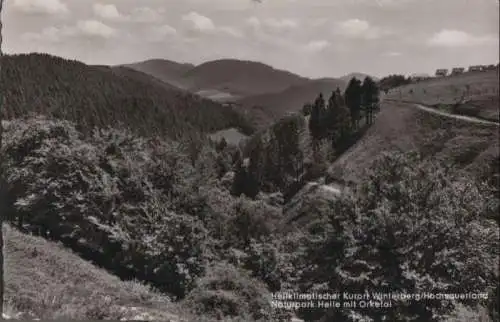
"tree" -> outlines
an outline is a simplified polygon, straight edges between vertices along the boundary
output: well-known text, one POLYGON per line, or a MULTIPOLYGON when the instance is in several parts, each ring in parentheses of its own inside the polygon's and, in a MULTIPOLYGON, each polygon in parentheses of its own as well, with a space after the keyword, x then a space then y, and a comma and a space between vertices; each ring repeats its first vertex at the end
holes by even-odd
POLYGON ((217 152, 221 152, 225 150, 228 145, 228 144, 225 138, 223 137, 216 145, 216 150, 217 152))
POLYGON ((379 90, 376 84, 371 77, 366 77, 362 85, 362 102, 363 108, 365 112, 366 124, 372 124, 373 120, 373 115, 374 111, 378 109, 379 99, 379 90))
POLYGON ((254 198, 258 193, 260 189, 263 177, 263 171, 262 167, 264 163, 264 148, 261 137, 256 137, 255 145, 252 148, 249 153, 248 179, 247 185, 248 195, 254 198))
POLYGON ((239 196, 244 193, 246 177, 246 170, 243 164, 243 161, 240 153, 238 155, 235 166, 235 173, 232 186, 232 190, 231 193, 236 196, 239 196))
MULTIPOLYGON (((498 227, 494 221, 488 219, 493 211, 489 205, 490 196, 481 193, 481 185, 453 168, 445 167, 432 160, 424 160, 417 154, 385 154, 374 162, 366 174, 365 179, 358 187, 326 205, 319 205, 319 232, 307 244, 305 254, 310 267, 304 271, 301 290, 306 292, 327 290, 348 290, 355 293, 392 292, 396 293, 403 292, 415 294, 424 292, 443 293, 494 293, 497 285, 498 241, 498 227)), ((486 301, 481 302, 458 299, 451 301, 403 301, 395 299, 391 308, 372 310, 345 307, 331 312, 328 321, 354 321, 347 316, 363 315, 359 320, 388 321, 440 321, 461 302, 465 305, 488 305, 486 301)))
POLYGON ((350 111, 352 124, 353 128, 356 129, 359 127, 359 123, 361 108, 362 98, 362 94, 361 81, 354 77, 350 81, 344 95, 347 106, 350 111))
POLYGON ((410 77, 406 77, 403 75, 390 75, 383 78, 379 81, 379 87, 387 94, 390 89, 401 86, 412 83, 411 82, 411 78, 410 77))
MULTIPOLYGON (((273 137, 276 141, 277 152, 281 181, 280 188, 285 189, 293 182, 297 182, 302 175, 303 167, 303 156, 299 146, 301 129, 305 125, 302 117, 291 116, 293 117, 284 119, 275 124, 272 129, 273 137)), ((319 128, 322 124, 318 123, 319 128)), ((317 120, 320 122, 321 119, 317 120)))
POLYGON ((248 162, 240 156, 236 161, 235 170, 235 175, 233 181, 232 189, 231 193, 236 196, 243 194, 251 198, 255 198, 259 191, 259 184, 255 176, 256 175, 255 170, 252 174, 248 162))
POLYGON ((337 88, 332 94, 332 96, 329 101, 328 113, 332 130, 330 133, 330 138, 334 149, 337 155, 343 152, 346 147, 347 147, 350 136, 351 122, 350 118, 349 111, 346 106, 343 98, 339 88, 337 88))
POLYGON ((315 101, 312 107, 311 114, 309 122, 309 128, 312 136, 314 140, 316 140, 320 139, 322 134, 321 123, 321 119, 324 113, 325 105, 325 101, 322 94, 321 92, 315 101))
POLYGON ((304 103, 302 110, 302 114, 305 116, 309 116, 311 113, 312 109, 312 105, 310 103, 306 103, 305 105, 304 103))

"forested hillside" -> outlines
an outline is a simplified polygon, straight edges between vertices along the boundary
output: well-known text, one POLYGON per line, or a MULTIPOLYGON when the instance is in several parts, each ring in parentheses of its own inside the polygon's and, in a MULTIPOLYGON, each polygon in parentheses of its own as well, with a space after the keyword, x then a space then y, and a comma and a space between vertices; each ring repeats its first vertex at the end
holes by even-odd
POLYGON ((338 79, 319 79, 310 81, 300 84, 291 86, 282 91, 274 93, 269 93, 246 97, 237 101, 246 111, 259 120, 258 124, 262 127, 266 127, 270 125, 286 115, 292 113, 300 112, 303 106, 307 102, 312 102, 321 92, 325 97, 331 94, 332 90, 339 88, 344 91, 348 83, 338 79))
MULTIPOLYGON (((39 289, 27 283, 21 293, 29 295, 14 300, 16 310, 37 312, 44 317, 73 317, 118 316, 114 309, 142 296, 143 303, 161 311, 169 296, 183 315, 194 321, 290 321, 295 314, 307 321, 468 321, 493 321, 498 318, 498 224, 498 173, 489 168, 490 143, 487 129, 462 127, 452 119, 446 121, 427 115, 417 119, 421 124, 411 129, 423 137, 421 142, 407 133, 416 113, 402 113, 401 118, 387 120, 386 104, 380 104, 377 84, 372 78, 351 79, 345 90, 332 88, 328 96, 318 93, 311 102, 302 102, 302 111, 284 118, 252 136, 243 148, 197 136, 187 146, 175 138, 230 127, 244 127, 246 122, 232 110, 177 90, 144 74, 124 68, 94 67, 45 55, 23 55, 6 58, 4 115, 10 119, 2 122, 1 168, 6 183, 1 205, 6 219, 19 236, 32 234, 57 243, 123 280, 134 280, 135 288, 147 283, 152 289, 136 290, 128 297, 121 294, 127 285, 91 269, 107 285, 98 291, 107 307, 87 308, 80 295, 72 297, 70 292, 88 292, 87 288, 74 287, 58 293, 61 298, 48 303, 46 297, 33 295, 39 289), (392 299, 390 307, 368 308, 344 305, 337 308, 291 308, 281 301, 270 301, 276 292, 307 293, 482 293, 479 299, 411 301, 392 299), (316 194, 336 190, 327 184, 328 169, 332 162, 342 170, 356 169, 357 179, 345 192, 316 194), (389 138, 402 149, 382 153, 389 138), (484 167, 486 172, 465 171, 469 166, 484 167), (115 298, 104 297, 110 291, 117 293, 115 298), (156 296, 164 302, 149 303, 156 296), (468 143, 461 151, 461 138, 468 143)), ((83 275, 52 270, 75 286, 83 275)), ((167 317, 172 307, 166 304, 158 316, 167 317)), ((38 248, 24 253, 37 257, 38 248)), ((48 288, 60 285, 53 279, 48 288)))
POLYGON ((307 82, 308 79, 286 71, 277 69, 259 62, 238 60, 236 59, 221 59, 219 60, 211 61, 189 68, 189 65, 174 65, 175 71, 172 70, 172 62, 166 61, 141 62, 127 65, 132 68, 146 72, 160 79, 172 82, 175 85, 192 92, 209 91, 216 91, 236 97, 241 97, 281 91, 290 86, 296 85, 307 82), (153 71, 150 66, 155 66, 153 71))
MULTIPOLYGON (((498 260, 498 227, 490 219, 497 209, 478 180, 432 160, 422 161, 418 156, 409 154, 388 154, 377 157, 366 172, 367 180, 342 196, 318 199, 303 195, 301 204, 290 217, 295 218, 304 213, 315 217, 298 226, 282 229, 284 202, 283 193, 259 193, 253 198, 242 196, 236 191, 241 173, 238 152, 228 146, 205 144, 203 149, 193 160, 177 143, 143 138, 123 130, 101 130, 88 137, 82 136, 71 122, 38 118, 14 120, 5 124, 4 164, 8 187, 6 205, 9 220, 16 229, 59 241, 78 254, 124 279, 136 279, 180 300, 178 304, 197 315, 193 320, 233 318, 227 321, 289 321, 294 311, 275 307, 269 300, 271 292, 331 292, 347 290, 354 292, 465 292, 488 293, 490 298, 476 301, 458 300, 448 304, 441 301, 394 302, 394 307, 374 310, 355 308, 299 310, 299 315, 307 321, 324 320, 356 321, 353 316, 376 319, 419 321, 442 321, 457 315, 463 322, 498 316, 494 294, 498 276, 495 267, 498 260), (230 171, 236 159, 236 173, 230 171)), ((278 174, 290 172, 289 164, 282 159, 279 146, 268 162, 278 174)), ((43 304, 18 300, 19 309, 43 304)), ((265 176, 264 181, 276 186, 278 176, 265 176)), ((286 133, 287 126, 278 126, 276 133, 286 133)))
POLYGON ((140 62, 123 65, 124 67, 128 67, 137 70, 155 77, 165 82, 173 85, 179 88, 183 88, 182 78, 186 72, 195 67, 194 65, 185 63, 184 64, 171 61, 163 59, 153 59, 140 62))
POLYGON ((246 133, 250 133, 252 129, 240 114, 216 103, 188 93, 181 92, 166 84, 145 74, 123 67, 113 68, 102 66, 89 66, 82 63, 44 54, 4 56, 3 61, 2 93, 5 107, 2 111, 3 116, 7 119, 23 116, 28 113, 47 114, 55 117, 74 121, 86 131, 95 127, 115 126, 120 123, 141 135, 167 135, 173 138, 179 138, 189 134, 202 132, 206 133, 233 127, 241 129, 246 133))

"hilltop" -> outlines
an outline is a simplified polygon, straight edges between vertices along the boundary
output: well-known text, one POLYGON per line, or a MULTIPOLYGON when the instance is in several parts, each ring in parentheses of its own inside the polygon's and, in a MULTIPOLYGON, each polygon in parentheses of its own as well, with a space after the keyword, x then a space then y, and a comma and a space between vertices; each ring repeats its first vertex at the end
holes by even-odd
POLYGON ((376 81, 379 79, 375 77, 364 73, 354 72, 352 73, 350 73, 339 78, 347 83, 353 78, 357 78, 359 80, 363 81, 366 77, 370 77, 376 81))
POLYGON ((483 72, 472 72, 440 78, 433 78, 393 89, 386 95, 386 99, 399 100, 431 106, 454 113, 475 116, 499 122, 499 115, 498 111, 499 101, 499 78, 498 71, 492 70, 483 72))
POLYGON ((6 107, 2 112, 5 119, 25 116, 30 113, 45 114, 59 118, 76 121, 80 126, 88 131, 95 127, 102 127, 123 125, 142 135, 166 135, 173 138, 178 138, 196 133, 207 133, 233 127, 238 128, 247 133, 253 130, 240 114, 217 103, 190 93, 182 92, 171 85, 143 73, 124 67, 89 66, 80 62, 44 54, 23 54, 3 57, 2 86, 4 90, 4 103, 6 107))
POLYGON ((490 168, 500 156, 498 143, 499 137, 497 125, 479 124, 431 113, 417 108, 414 104, 387 101, 382 104, 381 110, 375 122, 359 142, 341 156, 329 169, 329 175, 330 179, 352 182, 360 182, 363 178, 363 172, 370 167, 371 163, 381 151, 417 151, 428 157, 447 165, 452 165, 480 177, 488 177, 495 168, 490 168))
POLYGON ((179 63, 172 61, 164 59, 152 59, 136 63, 122 65, 125 67, 128 67, 137 70, 155 77, 165 82, 173 85, 182 89, 183 85, 181 79, 188 71, 195 67, 195 65, 187 63, 179 63))
POLYGON ((127 66, 147 73, 191 92, 214 97, 220 96, 233 98, 233 99, 246 96, 255 95, 271 92, 277 92, 285 89, 290 86, 302 83, 308 80, 308 79, 287 71, 276 69, 268 65, 258 62, 233 59, 221 59, 203 63, 197 66, 183 65, 178 64, 167 61, 155 60, 152 62, 141 62, 127 65, 127 66), (150 69, 154 67, 154 72, 150 69), (172 72, 174 69, 176 73, 172 72))
POLYGON ((319 93, 322 93, 324 97, 328 98, 337 87, 344 92, 347 83, 338 79, 326 78, 307 81, 302 84, 291 86, 281 92, 273 93, 269 93, 243 98, 237 102, 246 109, 254 113, 260 113, 260 118, 263 126, 268 125, 289 113, 295 113, 301 111, 303 106, 307 103, 311 103, 315 100, 319 93))

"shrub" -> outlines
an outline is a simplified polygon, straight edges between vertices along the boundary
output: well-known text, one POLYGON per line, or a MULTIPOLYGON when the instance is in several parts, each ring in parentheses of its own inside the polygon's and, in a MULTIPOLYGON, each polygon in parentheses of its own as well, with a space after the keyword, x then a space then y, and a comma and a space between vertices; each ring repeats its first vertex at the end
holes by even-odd
MULTIPOLYGON (((302 277, 302 287, 306 290, 326 289, 356 293, 373 292, 438 293, 477 293, 490 292, 495 285, 498 277, 496 266, 498 259, 498 227, 487 218, 491 210, 486 199, 475 182, 451 168, 445 168, 431 161, 423 161, 416 155, 386 154, 375 162, 366 180, 353 194, 331 202, 331 208, 324 208, 327 222, 321 224, 316 234, 309 242, 307 259, 313 264, 302 277)), ((393 301, 393 307, 386 309, 345 309, 330 314, 329 319, 353 320, 356 315, 374 319, 438 321, 458 306, 458 301, 393 301)), ((479 303, 464 300, 462 304, 469 306, 479 303)))
POLYGON ((199 280, 196 287, 186 298, 184 303, 192 310, 196 313, 202 315, 208 315, 220 319, 227 317, 246 316, 250 317, 254 320, 262 319, 267 322, 271 316, 270 295, 263 284, 260 281, 250 278, 247 273, 242 271, 227 263, 218 263, 208 268, 205 276, 199 280))
POLYGON ((207 233, 200 216, 204 203, 203 195, 192 192, 199 178, 192 178, 193 168, 185 161, 186 157, 174 143, 166 141, 153 142, 133 135, 126 131, 106 129, 96 131, 89 137, 83 137, 70 122, 39 117, 12 121, 6 128, 4 145, 6 177, 9 184, 8 199, 10 217, 19 227, 65 243, 83 256, 127 279, 134 277, 151 283, 163 291, 182 297, 187 292, 198 275, 202 274, 205 260, 202 256, 207 233))

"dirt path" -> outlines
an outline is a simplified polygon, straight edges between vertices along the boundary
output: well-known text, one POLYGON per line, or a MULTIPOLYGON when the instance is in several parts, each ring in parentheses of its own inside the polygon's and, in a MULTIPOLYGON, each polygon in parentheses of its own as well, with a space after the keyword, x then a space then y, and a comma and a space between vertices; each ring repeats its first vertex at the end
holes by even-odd
POLYGON ((466 121, 479 124, 484 124, 500 126, 500 123, 479 118, 476 117, 457 114, 450 113, 443 111, 437 109, 413 102, 401 100, 391 99, 382 99, 381 101, 382 105, 384 100, 389 102, 398 103, 406 105, 411 105, 416 108, 422 110, 435 114, 447 117, 466 121))
POLYGON ((470 122, 484 124, 500 126, 500 123, 495 122, 482 119, 474 117, 456 114, 453 114, 438 110, 438 109, 427 107, 420 104, 413 104, 416 108, 432 113, 452 118, 463 120, 470 122))
MULTIPOLYGON (((452 118, 469 122, 479 124, 493 125, 499 127, 500 123, 495 122, 474 117, 449 113, 430 107, 425 106, 417 103, 400 101, 388 99, 386 100, 392 103, 400 103, 403 105, 409 106, 409 108, 414 108, 435 114, 450 118, 452 118)), ((343 189, 342 185, 337 182, 326 185, 324 184, 319 184, 322 189, 327 191, 331 193, 335 196, 341 195, 343 189)), ((345 156, 347 155, 348 151, 343 155, 345 156)), ((341 159, 340 159, 335 162, 337 162, 341 159)), ((355 147, 353 146, 351 149, 355 147)))

